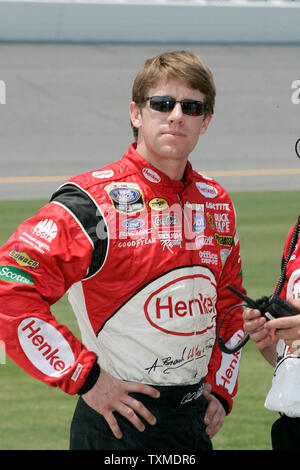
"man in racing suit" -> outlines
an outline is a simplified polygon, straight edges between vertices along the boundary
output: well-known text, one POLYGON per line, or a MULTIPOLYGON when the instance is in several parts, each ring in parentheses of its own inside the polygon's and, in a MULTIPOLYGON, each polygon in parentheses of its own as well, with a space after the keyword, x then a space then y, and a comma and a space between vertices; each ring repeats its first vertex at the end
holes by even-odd
MULTIPOLYGON (((266 398, 265 407, 273 411, 279 412, 280 416, 273 425, 271 433, 273 450, 299 450, 300 446, 300 389, 299 385, 300 371, 300 311, 298 315, 278 318, 267 321, 258 310, 245 309, 244 316, 245 327, 265 359, 275 368, 271 388, 266 398)), ((283 282, 280 291, 280 296, 286 299, 299 310, 300 290, 300 245, 298 240, 299 236, 300 218, 290 230, 286 240, 282 260, 282 266, 286 266, 281 277, 283 282)))
MULTIPOLYGON (((145 88, 142 102, 134 93, 129 113, 137 140, 120 160, 103 168, 71 178, 56 191, 49 203, 21 225, 0 251, 0 332, 8 355, 27 372, 50 386, 59 387, 67 394, 80 394, 71 429, 71 449, 174 449, 199 450, 212 448, 211 440, 232 408, 232 398, 236 393, 240 352, 234 355, 222 354, 216 345, 216 328, 227 310, 240 301, 225 287, 228 282, 243 293, 240 258, 234 207, 226 191, 215 181, 194 171, 187 158, 201 135, 205 133, 212 115, 215 90, 210 72, 196 55, 186 52, 173 52, 149 60, 135 82, 134 91, 141 82, 145 88), (52 316, 50 307, 67 292, 82 333, 82 342, 52 316), (199 78, 199 85, 186 79, 186 72, 199 78)), ((241 309, 236 309, 225 319, 221 334, 229 346, 243 337, 241 309)))

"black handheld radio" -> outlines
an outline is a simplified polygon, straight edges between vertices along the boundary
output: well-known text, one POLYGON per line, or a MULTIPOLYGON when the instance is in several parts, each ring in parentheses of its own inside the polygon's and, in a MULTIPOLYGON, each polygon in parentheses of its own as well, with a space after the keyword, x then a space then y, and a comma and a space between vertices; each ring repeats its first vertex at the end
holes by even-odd
MULTIPOLYGON (((274 294, 269 297, 264 296, 260 299, 254 300, 246 296, 235 289, 232 286, 228 285, 226 287, 238 296, 245 301, 245 306, 250 308, 257 309, 262 313, 260 314, 268 320, 277 318, 285 316, 298 315, 300 314, 299 310, 298 310, 288 302, 276 294, 274 294)), ((232 348, 228 348, 225 344, 223 338, 219 336, 220 330, 224 320, 226 316, 224 316, 219 326, 217 337, 218 347, 224 352, 230 354, 234 353, 241 349, 247 342, 250 338, 247 332, 237 345, 232 348)), ((234 308, 240 307, 240 305, 233 307, 234 308)), ((232 310, 231 308, 227 313, 232 310)))
POLYGON ((299 216, 293 233, 287 256, 285 260, 283 260, 280 279, 279 280, 274 294, 270 296, 264 296, 259 299, 255 300, 241 293, 230 285, 225 286, 230 290, 245 301, 245 305, 236 305, 229 309, 221 320, 217 333, 217 344, 222 351, 228 354, 232 354, 238 351, 246 344, 250 337, 247 332, 242 339, 232 348, 225 345, 224 339, 220 336, 220 332, 223 322, 228 314, 234 309, 238 307, 245 306, 249 308, 258 309, 261 313, 268 320, 286 316, 299 315, 300 311, 295 308, 287 301, 280 297, 280 293, 286 279, 286 268, 292 254, 295 249, 299 234, 300 226, 300 216, 299 216))

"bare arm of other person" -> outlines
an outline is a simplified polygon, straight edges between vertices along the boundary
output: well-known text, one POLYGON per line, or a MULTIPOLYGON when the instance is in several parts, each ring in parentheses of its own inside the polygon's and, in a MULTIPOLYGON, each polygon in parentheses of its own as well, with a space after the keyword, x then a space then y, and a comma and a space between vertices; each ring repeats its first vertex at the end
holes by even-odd
MULTIPOLYGON (((245 309, 243 316, 245 330, 249 335, 251 340, 255 342, 258 348, 267 361, 274 366, 276 362, 276 346, 279 339, 283 339, 288 347, 290 345, 291 352, 295 352, 300 347, 300 314, 295 316, 283 317, 268 321, 261 315, 259 310, 253 309, 245 309)), ((300 310, 300 301, 289 300, 290 303, 300 310)))
POLYGON ((276 351, 277 339, 274 333, 274 330, 266 328, 267 321, 265 317, 261 316, 260 311, 256 309, 252 309, 246 308, 243 313, 244 327, 245 331, 249 334, 251 340, 255 342, 260 352, 271 365, 275 366, 276 362, 276 351))

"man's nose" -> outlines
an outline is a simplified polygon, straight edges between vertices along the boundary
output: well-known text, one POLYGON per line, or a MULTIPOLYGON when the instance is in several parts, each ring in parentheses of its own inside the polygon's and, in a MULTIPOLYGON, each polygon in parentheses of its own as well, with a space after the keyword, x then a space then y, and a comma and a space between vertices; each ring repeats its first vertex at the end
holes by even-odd
POLYGON ((183 114, 182 110, 181 103, 177 102, 174 107, 171 113, 169 114, 168 119, 170 122, 175 121, 179 121, 179 122, 183 120, 183 114))

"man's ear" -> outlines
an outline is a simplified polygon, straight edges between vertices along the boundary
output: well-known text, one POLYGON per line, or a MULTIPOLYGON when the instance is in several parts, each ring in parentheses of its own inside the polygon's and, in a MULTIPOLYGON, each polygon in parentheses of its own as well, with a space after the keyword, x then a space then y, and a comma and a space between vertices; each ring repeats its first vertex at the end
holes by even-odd
POLYGON ((205 133, 207 130, 209 124, 212 118, 212 114, 208 114, 205 118, 202 125, 200 132, 200 135, 206 134, 205 133))
POLYGON ((142 120, 141 111, 139 107, 136 103, 132 101, 129 107, 130 117, 132 124, 135 128, 140 128, 142 124, 142 120))

